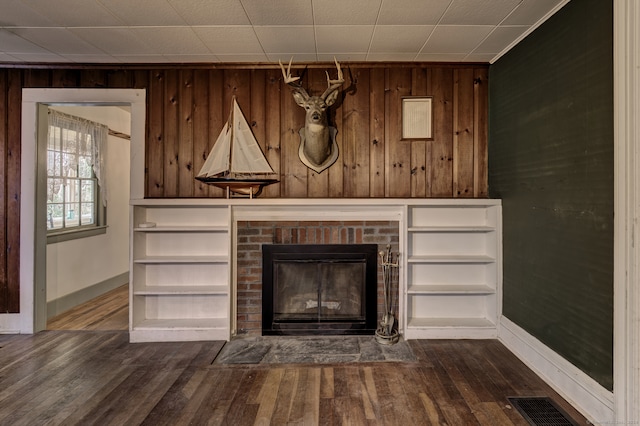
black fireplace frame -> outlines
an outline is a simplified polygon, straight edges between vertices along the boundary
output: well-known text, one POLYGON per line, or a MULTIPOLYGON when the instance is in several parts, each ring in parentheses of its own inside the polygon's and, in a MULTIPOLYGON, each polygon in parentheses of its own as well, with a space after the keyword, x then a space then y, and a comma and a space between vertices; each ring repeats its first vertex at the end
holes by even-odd
POLYGON ((263 244, 262 252, 262 335, 374 335, 377 325, 378 262, 378 246, 374 244, 263 244), (274 269, 274 262, 303 262, 318 261, 319 258, 323 262, 354 262, 361 261, 365 262, 365 311, 363 320, 335 320, 280 321, 274 320, 274 295, 273 291, 274 269))

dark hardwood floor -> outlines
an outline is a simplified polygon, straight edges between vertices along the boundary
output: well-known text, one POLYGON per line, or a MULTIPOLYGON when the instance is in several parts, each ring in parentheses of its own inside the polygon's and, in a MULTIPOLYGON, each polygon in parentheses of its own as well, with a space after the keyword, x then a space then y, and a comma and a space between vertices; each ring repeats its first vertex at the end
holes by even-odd
MULTIPOLYGON (((509 403, 508 396, 550 396, 581 425, 587 421, 496 340, 422 340, 409 342, 419 362, 396 363, 390 362, 314 365, 294 364, 223 365, 212 362, 225 342, 129 343, 127 331, 88 330, 50 330, 31 335, 0 335, 0 425, 269 425, 493 425, 527 425, 526 421, 509 403)), ((89 327, 95 327, 95 319, 87 322, 89 327)), ((95 308, 88 312, 95 317, 95 308)))

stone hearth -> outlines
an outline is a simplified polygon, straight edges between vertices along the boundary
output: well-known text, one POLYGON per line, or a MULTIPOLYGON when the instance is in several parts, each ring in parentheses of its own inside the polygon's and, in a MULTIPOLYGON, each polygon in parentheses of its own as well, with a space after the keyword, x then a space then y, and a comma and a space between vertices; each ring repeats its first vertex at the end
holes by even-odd
POLYGON ((214 363, 221 364, 292 364, 301 363, 310 364, 369 362, 413 362, 417 360, 408 342, 402 340, 394 345, 382 345, 376 342, 373 337, 355 336, 317 336, 313 337, 303 336, 289 337, 277 336, 243 336, 226 343, 216 358, 214 363))

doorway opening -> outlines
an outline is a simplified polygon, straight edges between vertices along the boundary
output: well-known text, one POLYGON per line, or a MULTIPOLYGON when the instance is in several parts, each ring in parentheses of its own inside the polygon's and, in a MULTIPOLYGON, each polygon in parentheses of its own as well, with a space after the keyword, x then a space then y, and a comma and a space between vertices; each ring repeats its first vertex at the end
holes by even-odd
MULTIPOLYGON (((47 256, 46 185, 42 183, 43 177, 46 182, 46 163, 38 145, 38 133, 42 133, 42 127, 46 127, 46 121, 39 119, 50 106, 111 107, 130 110, 130 139, 128 149, 127 169, 129 177, 128 184, 127 219, 123 226, 128 230, 128 200, 144 198, 144 147, 146 104, 146 94, 144 90, 134 89, 23 89, 22 115, 21 196, 20 281, 21 293, 19 327, 21 333, 32 333, 46 329, 48 313, 47 300, 47 264, 49 260, 47 256)), ((129 271, 125 270, 119 275, 128 281, 129 271)), ((128 237, 127 248, 124 252, 128 254, 128 237)))
POLYGON ((40 114, 38 120, 49 121, 48 135, 38 134, 39 153, 46 150, 47 178, 38 178, 38 185, 44 183, 47 189, 38 193, 46 193, 47 213, 46 278, 47 330, 128 330, 128 276, 129 200, 131 111, 129 106, 109 106, 53 104, 48 106, 48 115, 40 114), (99 133, 83 133, 104 126, 108 129, 99 151, 93 151, 91 136, 99 133), (51 114, 61 118, 56 120, 52 129, 51 114), (102 166, 88 168, 95 162, 102 166), (74 176, 84 176, 80 182, 74 176), (85 221, 89 225, 81 226, 85 221))

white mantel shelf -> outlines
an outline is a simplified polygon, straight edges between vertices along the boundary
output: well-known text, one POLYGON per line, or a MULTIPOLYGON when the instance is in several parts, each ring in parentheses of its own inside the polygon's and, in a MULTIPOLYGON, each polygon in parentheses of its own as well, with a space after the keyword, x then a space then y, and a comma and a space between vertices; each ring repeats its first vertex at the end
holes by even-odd
POLYGON ((501 200, 495 199, 461 198, 344 198, 218 198, 147 198, 145 199, 131 199, 131 205, 165 206, 275 206, 283 206, 287 207, 296 206, 395 206, 422 205, 445 206, 449 205, 470 206, 490 206, 501 205, 501 200))
POLYGON ((130 338, 132 342, 199 340, 228 340, 235 334, 236 290, 236 238, 238 221, 309 220, 337 221, 354 220, 388 220, 398 222, 400 255, 399 276, 399 329, 406 339, 425 338, 496 338, 501 304, 502 254, 501 201, 492 199, 313 198, 295 199, 203 198, 199 199, 131 199, 130 338), (142 222, 155 222, 156 228, 140 227, 142 222))

